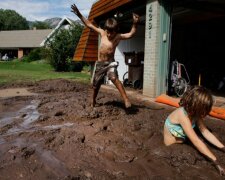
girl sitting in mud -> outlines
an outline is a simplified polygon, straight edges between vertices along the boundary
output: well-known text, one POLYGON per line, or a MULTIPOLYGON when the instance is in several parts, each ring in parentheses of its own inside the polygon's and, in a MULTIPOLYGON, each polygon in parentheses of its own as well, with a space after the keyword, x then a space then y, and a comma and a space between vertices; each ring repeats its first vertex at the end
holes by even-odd
POLYGON ((223 144, 207 129, 203 122, 203 118, 210 112, 213 104, 213 98, 210 92, 204 87, 196 86, 191 89, 184 94, 179 103, 180 107, 171 113, 168 117, 165 122, 164 129, 164 142, 166 146, 176 143, 182 143, 188 138, 199 151, 211 160, 216 167, 219 171, 220 175, 225 175, 224 169, 219 163, 216 157, 196 134, 193 128, 197 125, 201 133, 205 139, 218 148, 225 152, 225 148, 223 144))

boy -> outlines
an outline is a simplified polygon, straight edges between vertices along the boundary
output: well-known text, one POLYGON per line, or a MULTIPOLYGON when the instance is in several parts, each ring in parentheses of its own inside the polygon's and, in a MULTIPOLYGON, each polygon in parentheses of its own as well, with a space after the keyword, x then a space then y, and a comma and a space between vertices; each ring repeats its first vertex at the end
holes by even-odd
POLYGON ((87 27, 95 31, 101 36, 101 40, 99 48, 99 59, 96 63, 96 67, 95 74, 93 80, 93 88, 92 107, 94 107, 96 103, 96 98, 99 91, 100 87, 104 80, 104 76, 107 75, 108 77, 113 83, 119 91, 124 101, 125 105, 126 109, 127 108, 131 107, 131 104, 127 96, 124 88, 121 82, 120 82, 118 78, 118 74, 117 70, 118 62, 115 62, 114 57, 116 46, 119 44, 120 40, 123 40, 131 38, 135 33, 136 31, 137 24, 139 20, 139 16, 138 15, 133 13, 133 25, 129 33, 122 34, 118 33, 117 34, 118 29, 118 25, 117 21, 113 18, 110 18, 106 20, 105 25, 105 29, 103 30, 102 28, 94 26, 93 24, 82 15, 75 4, 74 3, 71 7, 71 12, 75 13, 87 27))

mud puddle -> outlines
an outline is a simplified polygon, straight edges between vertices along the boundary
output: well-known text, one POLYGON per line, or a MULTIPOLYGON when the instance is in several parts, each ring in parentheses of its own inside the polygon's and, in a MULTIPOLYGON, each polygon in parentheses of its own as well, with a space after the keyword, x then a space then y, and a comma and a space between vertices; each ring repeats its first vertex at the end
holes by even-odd
MULTIPOLYGON (((47 129, 59 129, 63 127, 69 127, 73 125, 73 123, 69 123, 54 125, 45 126, 41 126, 37 124, 35 125, 34 123, 38 120, 41 115, 38 111, 37 109, 38 105, 39 107, 40 101, 36 100, 32 100, 30 103, 23 108, 19 110, 16 112, 4 112, 4 116, 6 116, 0 119, 0 128, 8 127, 8 129, 4 134, 3 136, 13 135, 17 133, 30 132, 47 129)), ((2 140, 3 143, 5 141, 3 140, 2 140)), ((1 138, 0 141, 1 142, 1 138)))
MULTIPOLYGON (((13 110, 12 112, 10 107, 8 113, 6 109, 1 113, 0 124, 1 133, 0 140, 0 154, 5 154, 7 160, 7 156, 11 156, 10 160, 16 161, 16 160, 20 159, 19 162, 29 158, 33 155, 35 158, 34 163, 44 166, 40 168, 51 172, 52 179, 58 178, 61 179, 67 178, 71 174, 67 168, 61 160, 57 158, 51 150, 46 149, 45 144, 48 140, 48 138, 39 137, 37 138, 34 137, 31 142, 29 136, 35 136, 41 132, 43 134, 56 130, 57 133, 61 128, 65 128, 73 126, 73 123, 68 123, 49 125, 43 126, 37 123, 41 115, 38 111, 38 107, 40 104, 39 100, 26 100, 23 102, 21 102, 14 107, 18 108, 13 110)), ((8 105, 8 101, 14 101, 9 99, 11 98, 4 98, 5 103, 2 104, 8 105)), ((4 169, 5 164, 3 163, 1 164, 0 169, 4 169)), ((20 173, 20 178, 24 178, 24 175, 20 173)), ((2 176, 1 180, 2 179, 9 179, 2 176)), ((0 163, 5 161, 4 158, 0 158, 0 159, 4 159, 0 163)))

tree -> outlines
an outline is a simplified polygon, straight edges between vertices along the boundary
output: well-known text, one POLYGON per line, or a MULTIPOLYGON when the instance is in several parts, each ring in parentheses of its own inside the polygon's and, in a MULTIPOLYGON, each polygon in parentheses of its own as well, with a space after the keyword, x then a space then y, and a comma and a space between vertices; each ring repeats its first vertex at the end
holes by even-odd
POLYGON ((73 56, 73 54, 77 45, 82 32, 83 26, 80 25, 80 24, 76 24, 72 26, 71 26, 69 30, 64 29, 57 31, 55 36, 48 40, 46 45, 49 49, 50 51, 50 55, 49 57, 50 63, 56 71, 69 71, 70 69, 71 64, 71 60, 73 56))
POLYGON ((50 29, 50 27, 48 23, 39 21, 35 21, 32 25, 32 28, 41 29, 50 29))
POLYGON ((29 29, 29 26, 27 20, 16 12, 17 11, 11 10, 6 10, 0 9, 0 30, 24 30, 29 29))

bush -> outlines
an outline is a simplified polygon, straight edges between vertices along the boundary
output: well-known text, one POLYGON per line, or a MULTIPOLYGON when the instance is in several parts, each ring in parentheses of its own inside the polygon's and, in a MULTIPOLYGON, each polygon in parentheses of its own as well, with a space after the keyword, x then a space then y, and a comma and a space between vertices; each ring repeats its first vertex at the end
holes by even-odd
POLYGON ((28 56, 23 56, 21 60, 24 62, 30 62, 28 56))
POLYGON ((83 63, 81 62, 77 62, 71 61, 70 67, 70 71, 77 72, 81 72, 83 69, 83 63))
POLYGON ((71 62, 74 52, 79 40, 83 27, 83 26, 77 24, 73 26, 68 30, 62 29, 64 30, 59 30, 54 36, 54 37, 48 40, 46 45, 48 48, 50 53, 49 54, 49 61, 52 66, 55 70, 56 71, 69 71, 72 69, 79 69, 78 66, 80 65, 72 65, 71 62))
POLYGON ((41 54, 40 53, 41 49, 39 48, 35 48, 37 49, 33 49, 28 55, 29 62, 30 61, 34 61, 42 59, 41 58, 41 54))
POLYGON ((25 62, 30 62, 39 60, 44 59, 46 59, 48 55, 47 54, 49 53, 47 49, 43 48, 36 48, 32 50, 31 51, 28 55, 23 57, 22 60, 25 62))

